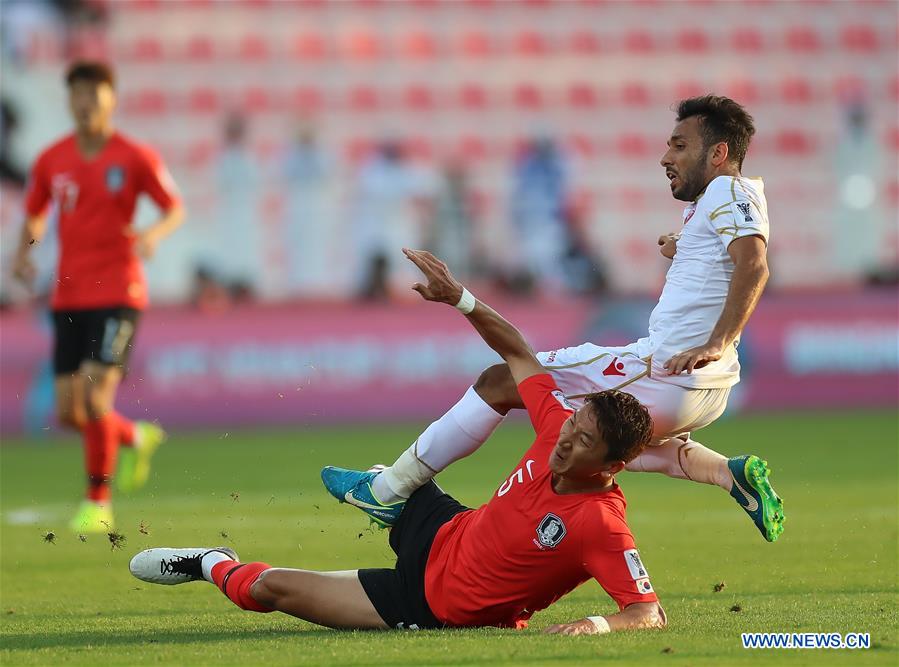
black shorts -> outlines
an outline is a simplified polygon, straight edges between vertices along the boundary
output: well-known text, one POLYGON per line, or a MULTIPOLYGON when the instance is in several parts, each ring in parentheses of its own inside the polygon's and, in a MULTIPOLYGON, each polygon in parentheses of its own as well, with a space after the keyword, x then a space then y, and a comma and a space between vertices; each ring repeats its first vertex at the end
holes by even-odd
POLYGON ((390 531, 389 543, 398 558, 394 569, 362 569, 358 571, 359 580, 373 605, 383 620, 391 627, 413 629, 440 628, 444 626, 432 613, 427 603, 425 593, 425 569, 433 541, 439 529, 456 515, 469 509, 441 490, 432 480, 412 494, 407 502, 398 520, 390 531))
POLYGON ((54 371, 56 375, 70 374, 78 371, 83 362, 92 362, 126 369, 131 350, 140 313, 137 309, 125 307, 113 307, 94 309, 53 311, 54 335, 54 348, 53 357, 54 371))

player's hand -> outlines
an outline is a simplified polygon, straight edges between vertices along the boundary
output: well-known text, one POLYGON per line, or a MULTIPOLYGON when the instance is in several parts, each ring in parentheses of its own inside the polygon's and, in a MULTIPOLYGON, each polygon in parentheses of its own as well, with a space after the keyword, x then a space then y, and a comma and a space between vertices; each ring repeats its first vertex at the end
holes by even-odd
POLYGON ((719 360, 722 356, 723 352, 723 346, 716 343, 707 343, 704 345, 698 346, 677 354, 670 358, 663 366, 667 371, 669 375, 677 375, 685 371, 690 375, 694 369, 701 368, 712 362, 719 360))
POLYGON ((677 250, 676 245, 679 238, 679 234, 667 234, 659 237, 658 242, 660 254, 665 258, 673 260, 677 250))
POLYGON ((450 273, 446 264, 427 251, 420 251, 403 248, 404 255, 419 268, 427 279, 427 286, 420 283, 415 283, 412 288, 419 293, 425 300, 445 303, 455 306, 461 298, 463 291, 463 286, 450 273))
POLYGON ((15 257, 13 269, 13 276, 28 287, 31 287, 36 277, 37 271, 34 262, 28 254, 20 253, 15 257))
POLYGON ((597 629, 593 622, 588 619, 582 619, 571 623, 554 625, 547 627, 544 631, 545 634, 559 634, 572 636, 581 635, 597 634, 597 629))
POLYGON ((143 259, 150 259, 154 256, 159 243, 159 239, 154 232, 152 227, 141 230, 138 230, 133 227, 129 227, 125 232, 126 236, 131 236, 134 240, 136 253, 143 259))

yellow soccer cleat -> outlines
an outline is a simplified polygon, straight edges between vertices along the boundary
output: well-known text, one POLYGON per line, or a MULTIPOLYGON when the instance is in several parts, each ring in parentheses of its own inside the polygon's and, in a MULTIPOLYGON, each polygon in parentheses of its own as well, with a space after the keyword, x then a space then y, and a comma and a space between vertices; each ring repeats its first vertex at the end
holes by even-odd
POLYGON ((106 533, 112 530, 114 526, 114 520, 111 507, 108 503, 104 504, 89 500, 84 500, 80 506, 78 511, 74 518, 69 522, 69 527, 72 531, 80 534, 95 533, 106 533))
POLYGON ((116 478, 118 489, 125 493, 131 493, 143 487, 148 480, 150 472, 150 465, 152 457, 161 444, 167 439, 167 434, 161 427, 154 423, 138 420, 135 424, 136 435, 133 447, 120 449, 120 463, 116 478))

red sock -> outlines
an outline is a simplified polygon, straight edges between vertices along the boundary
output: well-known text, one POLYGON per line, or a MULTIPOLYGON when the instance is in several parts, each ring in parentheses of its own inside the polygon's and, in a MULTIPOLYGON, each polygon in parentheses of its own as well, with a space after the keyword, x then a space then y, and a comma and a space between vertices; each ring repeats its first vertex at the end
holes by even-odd
POLYGON ((268 564, 260 562, 242 563, 231 561, 223 561, 212 567, 211 574, 214 582, 225 595, 240 608, 246 610, 266 613, 275 611, 260 604, 250 594, 250 588, 264 571, 272 567, 268 564))
POLYGON ((121 445, 130 447, 134 445, 135 437, 135 423, 116 412, 111 412, 109 415, 115 419, 118 433, 118 440, 121 445))
POLYGON ((88 479, 88 487, 87 498, 94 501, 101 502, 109 501, 111 494, 109 483, 115 469, 119 437, 117 423, 113 414, 108 414, 96 420, 88 421, 84 428, 83 433, 85 448, 85 462, 88 479))

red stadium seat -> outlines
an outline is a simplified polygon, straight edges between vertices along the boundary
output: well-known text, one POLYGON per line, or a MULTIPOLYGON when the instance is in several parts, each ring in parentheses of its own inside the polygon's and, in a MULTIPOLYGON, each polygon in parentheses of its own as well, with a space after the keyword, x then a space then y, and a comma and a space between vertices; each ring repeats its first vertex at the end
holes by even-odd
POLYGON ((649 87, 641 82, 626 82, 621 89, 621 98, 623 103, 628 106, 648 106, 651 102, 651 95, 649 87))
POLYGON ((403 150, 404 155, 408 156, 414 159, 421 160, 429 160, 434 157, 435 150, 431 141, 428 137, 422 136, 406 137, 402 142, 403 150))
POLYGON ((572 108, 586 110, 594 110, 599 105, 599 96, 596 89, 590 83, 578 83, 570 86, 567 92, 567 99, 568 103, 572 108))
POLYGON ((632 30, 625 35, 624 40, 624 46, 625 50, 633 54, 640 55, 645 55, 653 52, 656 47, 655 39, 651 32, 644 30, 632 30))
POLYGON ((516 106, 522 109, 531 110, 536 110, 544 107, 544 100, 543 95, 539 88, 531 84, 518 84, 513 91, 513 101, 516 106))
POLYGON ((346 159, 352 163, 358 163, 368 158, 373 152, 375 148, 375 142, 368 138, 354 138, 347 141, 344 146, 344 151, 346 159))
POLYGON ((146 62, 161 61, 164 56, 162 43, 156 37, 148 36, 143 36, 138 38, 127 52, 128 56, 135 61, 146 62))
POLYGON ((615 149, 619 156, 626 158, 644 158, 648 156, 650 152, 649 143, 645 136, 633 133, 623 133, 615 140, 615 149))
POLYGON ((860 101, 866 99, 868 95, 868 84, 863 78, 853 75, 848 75, 837 78, 834 82, 834 93, 838 100, 844 103, 848 103, 860 101))
POLYGON ((188 41, 183 51, 183 55, 187 60, 207 62, 215 59, 215 46, 213 40, 209 37, 205 35, 194 35, 188 41))
POLYGON ((784 79, 780 84, 780 95, 784 102, 791 104, 808 104, 812 102, 814 97, 814 93, 811 82, 806 79, 795 77, 784 79))
POLYGON ((818 52, 822 46, 822 41, 818 33, 812 27, 806 26, 795 26, 788 29, 786 35, 786 44, 789 50, 806 53, 818 52))
POLYGON ((344 55, 355 60, 369 60, 376 59, 382 55, 383 47, 379 38, 376 34, 370 31, 360 29, 349 33, 344 36, 341 44, 344 55))
POLYGON ((733 79, 726 84, 724 90, 724 94, 743 105, 752 105, 758 103, 761 98, 761 92, 757 83, 748 79, 733 79))
POLYGON ((894 76, 891 81, 887 84, 888 89, 888 93, 894 102, 899 102, 899 76, 894 76))
POLYGON ((257 86, 251 86, 242 91, 240 98, 240 107, 243 112, 251 114, 262 113, 277 109, 276 99, 268 90, 263 87, 257 86))
POLYGON ((899 126, 894 126, 888 131, 887 136, 887 145, 891 147, 894 152, 899 152, 899 126))
POLYGON ((294 89, 290 94, 288 100, 288 106, 291 111, 302 114, 318 113, 322 110, 325 104, 325 99, 321 90, 314 87, 305 86, 294 89))
POLYGON ((298 60, 319 61, 327 57, 329 50, 327 41, 323 35, 309 32, 297 35, 293 40, 291 51, 292 56, 298 60))
POLYGON ((417 60, 429 60, 435 58, 439 52, 438 44, 435 36, 431 33, 421 30, 415 30, 402 36, 400 40, 399 51, 405 57, 417 60))
POLYGON ((798 129, 783 129, 778 132, 775 139, 775 148, 779 154, 790 156, 806 156, 815 150, 815 143, 813 138, 802 130, 798 129))
POLYGON ((481 85, 472 83, 463 85, 458 92, 458 102, 461 107, 468 110, 482 110, 488 105, 489 97, 487 92, 481 85))
POLYGON ((595 56, 602 52, 602 44, 598 35, 592 31, 584 30, 573 33, 568 40, 568 47, 573 53, 583 56, 595 56))
POLYGON ((361 85, 353 88, 348 91, 347 98, 347 105, 351 110, 359 112, 365 112, 377 110, 381 104, 381 96, 380 92, 376 87, 361 85))
POLYGON ((549 52, 551 47, 547 38, 543 35, 535 31, 529 30, 517 34, 514 39, 514 49, 517 54, 524 57, 539 57, 546 56, 549 52))
POLYGON ((598 153, 598 145, 596 141, 588 135, 584 134, 573 134, 566 139, 565 144, 572 153, 586 159, 593 159, 598 153))
POLYGON ((409 85, 402 93, 402 104, 408 109, 414 111, 430 111, 434 109, 435 105, 435 95, 433 90, 423 85, 409 85))
POLYGON ((136 91, 125 95, 123 101, 123 110, 127 113, 138 115, 159 115, 165 113, 168 107, 168 101, 164 92, 160 89, 153 88, 136 91))
POLYGON ((474 58, 482 58, 489 57, 495 54, 496 46, 494 42, 488 34, 480 31, 470 31, 463 33, 460 37, 459 42, 460 50, 464 56, 474 58))
POLYGON ((858 24, 845 26, 842 30, 840 36, 841 45, 846 49, 850 51, 862 53, 869 53, 876 52, 880 46, 878 33, 874 27, 870 25, 858 24))
POLYGON ((730 43, 733 49, 741 53, 752 54, 761 53, 764 48, 764 38, 762 30, 754 27, 739 27, 732 32, 730 38, 730 43))
POLYGON ((187 105, 188 111, 195 113, 219 113, 221 106, 221 99, 219 93, 214 89, 206 87, 199 87, 189 92, 188 96, 187 105))
POLYGON ((489 147, 487 142, 483 138, 471 135, 460 137, 456 144, 456 149, 464 161, 478 161, 487 158, 489 151, 489 147))
POLYGON ((692 28, 679 31, 675 40, 676 48, 683 52, 692 54, 703 53, 707 51, 709 47, 709 39, 707 34, 703 30, 692 28))
POLYGON ((243 36, 240 42, 238 49, 238 55, 241 60, 258 62, 267 60, 270 55, 268 43, 262 36, 254 34, 243 36))
POLYGON ((698 81, 692 80, 677 81, 674 87, 674 95, 675 99, 679 100, 687 98, 696 97, 709 93, 709 88, 698 81))

